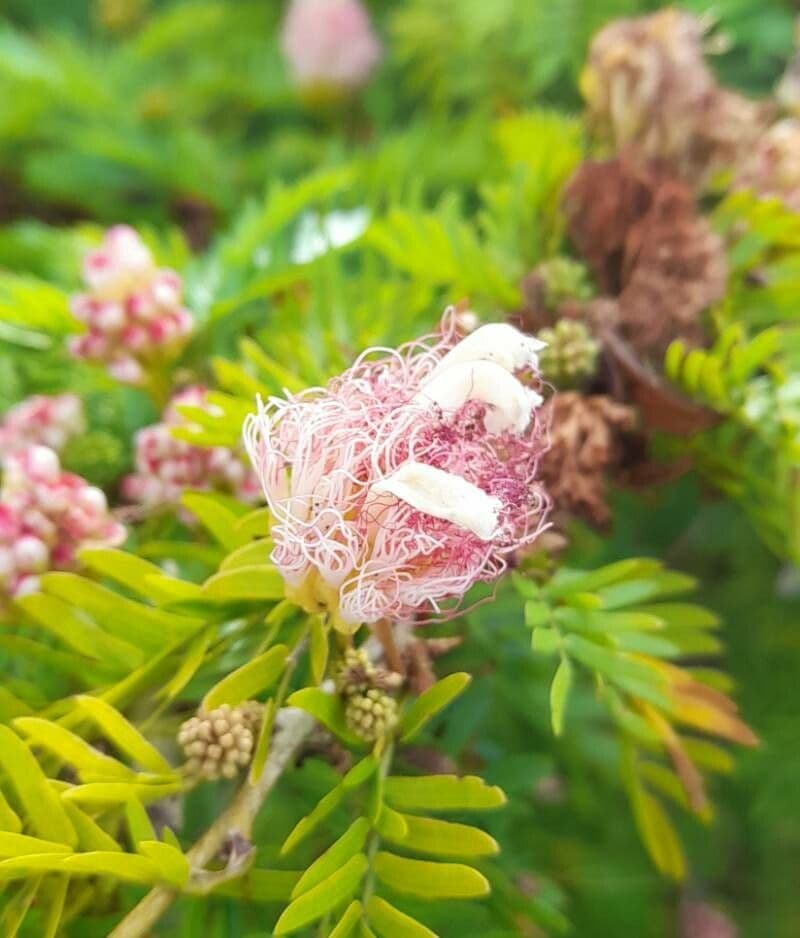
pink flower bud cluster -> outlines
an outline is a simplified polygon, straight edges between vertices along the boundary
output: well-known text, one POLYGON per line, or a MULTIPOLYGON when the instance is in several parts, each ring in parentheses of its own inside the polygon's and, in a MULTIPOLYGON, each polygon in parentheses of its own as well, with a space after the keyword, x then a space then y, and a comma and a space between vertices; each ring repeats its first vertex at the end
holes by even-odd
POLYGON ((73 394, 67 393, 56 396, 37 395, 30 397, 8 410, 0 422, 0 461, 11 453, 35 444, 41 444, 59 452, 69 440, 85 431, 85 420, 81 399, 73 394))
POLYGON ((135 458, 136 472, 123 479, 122 492, 126 499, 149 508, 176 504, 185 490, 210 489, 229 491, 244 501, 251 502, 260 499, 260 485, 242 455, 227 447, 201 447, 176 438, 171 431, 190 422, 178 411, 179 405, 190 405, 212 411, 205 388, 196 386, 178 393, 172 399, 164 413, 160 423, 144 428, 137 433, 135 441, 136 454, 135 458))
POLYGON ((350 369, 324 387, 267 401, 245 424, 245 441, 274 519, 272 559, 287 581, 287 594, 308 610, 327 609, 340 629, 348 630, 386 618, 397 621, 422 615, 449 616, 474 582, 495 580, 506 568, 508 555, 533 541, 544 527, 548 501, 536 479, 538 462, 546 446, 546 430, 535 410, 543 399, 529 385, 538 381, 538 351, 543 344, 505 324, 489 324, 460 339, 455 312, 446 313, 438 336, 393 350, 369 350, 361 355, 350 369))
POLYGON ((10 454, 5 461, 3 481, 0 490, 0 595, 21 596, 38 589, 40 574, 49 570, 73 568, 79 549, 91 546, 116 546, 126 539, 125 529, 109 512, 104 493, 78 476, 62 471, 57 454, 47 447, 37 445, 10 454))
POLYGON ((174 271, 157 268, 151 253, 134 230, 122 224, 108 229, 100 249, 89 252, 84 260, 83 275, 88 290, 73 297, 71 308, 74 316, 86 325, 86 332, 70 339, 70 351, 75 357, 104 364, 115 379, 128 384, 144 383, 148 367, 163 365, 177 355, 193 328, 192 315, 181 305, 182 280, 174 271))
POLYGON ((381 56, 381 46, 372 29, 367 12, 358 0, 292 0, 283 25, 281 38, 282 48, 296 83, 302 89, 337 89, 345 91, 364 85, 381 56))

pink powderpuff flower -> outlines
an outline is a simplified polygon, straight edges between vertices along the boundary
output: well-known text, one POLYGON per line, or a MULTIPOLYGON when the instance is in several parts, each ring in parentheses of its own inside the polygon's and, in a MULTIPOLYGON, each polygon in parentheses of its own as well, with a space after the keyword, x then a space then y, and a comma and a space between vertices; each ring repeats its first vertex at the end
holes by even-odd
POLYGON ((208 389, 195 385, 176 394, 166 409, 160 423, 144 428, 137 433, 135 443, 136 452, 135 459, 136 472, 126 477, 122 483, 122 492, 127 499, 146 508, 157 508, 176 504, 187 489, 218 490, 231 492, 243 501, 252 502, 260 500, 260 486, 254 474, 246 464, 242 454, 225 447, 201 447, 175 437, 171 432, 173 428, 187 425, 187 420, 179 411, 179 405, 191 405, 212 412, 214 406, 208 402, 208 389))
POLYGON ((69 339, 69 350, 74 357, 104 364, 114 379, 127 384, 142 384, 146 382, 149 369, 163 366, 178 355, 193 329, 192 315, 181 305, 182 281, 174 271, 157 268, 151 253, 134 229, 123 224, 108 229, 100 247, 88 253, 84 259, 83 276, 88 290, 72 298, 71 309, 74 316, 85 325, 87 331, 69 339))
POLYGON ((549 501, 536 479, 538 462, 546 446, 546 430, 536 413, 542 398, 530 385, 538 382, 538 356, 542 343, 505 324, 488 324, 460 339, 455 310, 446 312, 438 335, 395 349, 373 349, 362 353, 351 368, 324 387, 258 403, 258 412, 247 419, 244 430, 246 447, 260 479, 273 520, 273 560, 287 582, 287 594, 310 612, 326 609, 340 629, 352 631, 361 623, 452 615, 464 594, 477 581, 493 581, 505 571, 509 554, 531 543, 544 528, 549 501))
POLYGON ((303 90, 324 89, 347 91, 364 85, 381 56, 381 46, 372 29, 367 12, 358 0, 291 0, 282 28, 281 46, 297 85, 303 90))
POLYGON ((8 410, 0 422, 0 463, 11 453, 35 444, 41 444, 59 452, 69 440, 85 431, 85 421, 82 402, 77 395, 67 393, 55 396, 37 395, 30 397, 8 410))
POLYGON ((2 486, 0 490, 0 595, 18 597, 38 589, 40 574, 49 570, 74 568, 78 551, 85 547, 119 545, 126 538, 126 529, 110 514, 104 493, 76 475, 62 471, 56 452, 44 446, 37 445, 11 452, 5 460, 2 486))

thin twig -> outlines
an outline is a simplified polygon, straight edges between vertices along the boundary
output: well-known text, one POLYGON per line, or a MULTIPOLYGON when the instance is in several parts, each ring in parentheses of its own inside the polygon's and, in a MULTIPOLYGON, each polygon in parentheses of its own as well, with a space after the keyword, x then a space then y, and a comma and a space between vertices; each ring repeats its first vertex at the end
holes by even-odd
MULTIPOLYGON (((275 734, 267 761, 261 774, 254 784, 244 784, 229 807, 212 825, 187 854, 191 869, 200 871, 216 857, 231 834, 235 832, 249 839, 255 819, 264 801, 287 767, 292 764, 315 724, 312 716, 294 708, 284 708, 278 713, 282 724, 275 734)), ((110 934, 108 938, 141 938, 149 932, 178 896, 175 891, 159 886, 150 891, 110 934)))

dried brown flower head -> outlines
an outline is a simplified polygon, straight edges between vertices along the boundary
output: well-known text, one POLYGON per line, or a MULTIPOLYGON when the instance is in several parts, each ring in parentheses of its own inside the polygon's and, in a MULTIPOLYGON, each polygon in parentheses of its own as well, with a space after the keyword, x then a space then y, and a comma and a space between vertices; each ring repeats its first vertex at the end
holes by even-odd
POLYGON ((761 197, 779 199, 794 212, 800 212, 800 119, 784 119, 771 126, 742 162, 734 182, 734 187, 751 189, 761 197))
POLYGON ((635 422, 634 413, 631 408, 615 402, 603 395, 586 396, 576 392, 568 392, 555 395, 545 405, 551 428, 551 447, 542 460, 542 477, 558 509, 580 516, 598 525, 606 524, 610 515, 606 499, 606 474, 620 463, 622 453, 621 438, 625 433, 633 430, 635 422))
POLYGON ((591 123, 597 135, 616 151, 629 146, 640 158, 666 161, 675 172, 694 185, 702 185, 716 168, 728 166, 757 139, 763 120, 764 107, 720 87, 704 59, 703 44, 706 27, 698 18, 671 7, 651 15, 611 22, 594 37, 581 83, 591 123))
POLYGON ((570 237, 589 264, 602 291, 617 298, 615 308, 607 300, 593 301, 588 305, 589 317, 597 330, 614 325, 640 355, 660 358, 671 341, 679 337, 691 343, 702 343, 704 334, 700 313, 724 294, 727 271, 722 241, 696 210, 694 196, 687 185, 656 166, 638 166, 625 156, 604 162, 588 161, 581 165, 564 191, 570 237))

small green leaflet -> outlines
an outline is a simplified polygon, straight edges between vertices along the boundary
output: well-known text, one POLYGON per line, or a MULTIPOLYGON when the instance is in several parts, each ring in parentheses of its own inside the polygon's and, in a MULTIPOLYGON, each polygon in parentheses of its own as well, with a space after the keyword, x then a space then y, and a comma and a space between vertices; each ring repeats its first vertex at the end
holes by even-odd
POLYGON ((499 845, 493 837, 478 828, 468 825, 436 819, 403 814, 398 814, 405 830, 396 825, 381 823, 380 832, 385 839, 413 851, 438 856, 472 858, 493 855, 499 852, 499 845))
POLYGON ((292 891, 292 900, 303 894, 331 875, 353 856, 361 851, 363 847, 369 832, 369 822, 365 817, 357 818, 346 832, 307 869, 292 891))
POLYGON ((234 706, 257 695, 272 686, 282 673, 288 653, 287 645, 274 646, 261 655, 229 674, 208 691, 201 706, 207 711, 224 704, 234 706))
POLYGON ((483 810, 504 806, 507 797, 499 787, 487 785, 482 779, 474 776, 459 777, 452 775, 438 775, 436 776, 406 777, 393 776, 386 779, 385 786, 385 798, 396 808, 411 810, 483 810))
POLYGON ((550 692, 551 721, 554 734, 560 736, 563 729, 564 712, 572 683, 572 667, 568 658, 563 657, 557 669, 551 685, 550 692))
POLYGON ((330 694, 318 688, 305 688, 293 693, 286 702, 291 706, 300 708, 311 715, 350 746, 355 747, 363 747, 363 742, 350 731, 346 723, 343 704, 341 699, 338 695, 330 694))
POLYGON ((284 579, 276 567, 265 565, 235 567, 216 574, 204 582, 202 592, 204 598, 225 601, 271 601, 283 599, 285 591, 284 579))
POLYGON ((397 892, 425 899, 466 899, 486 896, 490 891, 489 882, 480 872, 464 864, 432 862, 406 858, 382 851, 375 856, 374 867, 376 875, 382 883, 397 892))
POLYGON ((357 854, 329 877, 296 899, 284 910, 275 927, 274 935, 282 935, 295 931, 320 918, 352 896, 359 884, 368 866, 367 858, 362 854, 357 854))
POLYGON ((471 676, 463 672, 448 675, 439 681, 420 695, 403 716, 400 726, 403 742, 407 742, 414 738, 427 722, 461 693, 467 687, 471 680, 471 676))
POLYGON ((401 912, 389 903, 377 896, 372 896, 367 905, 367 911, 370 923, 374 926, 381 938, 437 938, 437 934, 411 917, 401 912))

